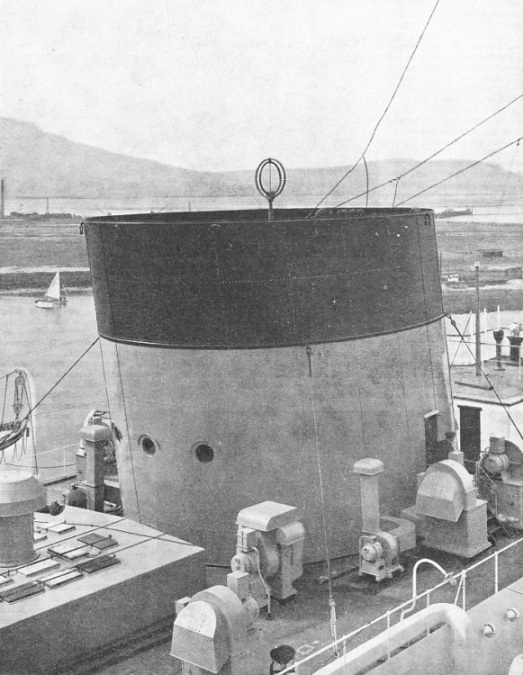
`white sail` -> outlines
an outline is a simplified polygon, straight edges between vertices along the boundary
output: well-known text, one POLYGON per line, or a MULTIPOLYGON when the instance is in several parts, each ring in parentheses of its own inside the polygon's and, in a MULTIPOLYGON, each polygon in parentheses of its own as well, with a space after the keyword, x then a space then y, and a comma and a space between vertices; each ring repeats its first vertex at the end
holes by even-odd
POLYGON ((60 300, 61 295, 60 288, 60 272, 58 271, 52 281, 47 291, 46 296, 47 298, 51 298, 56 300, 60 300))

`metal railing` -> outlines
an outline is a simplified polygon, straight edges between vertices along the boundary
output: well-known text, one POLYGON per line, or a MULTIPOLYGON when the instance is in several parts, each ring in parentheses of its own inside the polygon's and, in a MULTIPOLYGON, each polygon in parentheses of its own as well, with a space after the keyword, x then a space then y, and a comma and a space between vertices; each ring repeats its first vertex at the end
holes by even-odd
POLYGON ((34 453, 33 449, 28 448, 20 451, 8 449, 1 453, 0 459, 0 463, 4 463, 9 466, 29 469, 38 476, 42 478, 44 483, 55 482, 69 478, 76 474, 76 463, 74 455, 71 451, 78 447, 78 443, 72 443, 64 446, 34 453), (44 463, 43 458, 50 455, 56 458, 52 464, 44 463))
MULTIPOLYGON (((498 593, 500 589, 500 557, 508 551, 523 544, 523 536, 499 550, 461 571, 454 574, 445 572, 440 566, 429 559, 423 559, 417 562, 413 574, 413 596, 408 600, 349 633, 333 641, 283 670, 280 675, 291 674, 302 675, 314 673, 326 664, 316 666, 314 670, 302 670, 306 664, 312 665, 312 661, 332 650, 342 654, 340 658, 346 656, 348 643, 357 636, 380 624, 384 625, 382 630, 390 631, 394 617, 399 615, 399 621, 416 606, 417 601, 426 598, 426 607, 431 605, 431 596, 438 590, 448 585, 457 586, 457 591, 453 602, 456 606, 461 598, 461 606, 463 610, 467 611, 467 585, 471 572, 485 565, 493 563, 493 576, 492 585, 493 591, 490 595, 498 593), (438 584, 418 594, 416 590, 416 566, 427 561, 436 566, 445 576, 444 580, 438 584)), ((391 656, 389 648, 387 658, 391 656)), ((482 581, 489 580, 482 576, 482 581)), ((522 575, 518 571, 518 578, 522 575)))

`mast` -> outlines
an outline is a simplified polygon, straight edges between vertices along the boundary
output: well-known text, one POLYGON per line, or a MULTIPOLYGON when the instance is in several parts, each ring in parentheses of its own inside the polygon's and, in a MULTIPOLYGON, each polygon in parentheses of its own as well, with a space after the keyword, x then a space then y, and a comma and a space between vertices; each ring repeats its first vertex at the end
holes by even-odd
POLYGON ((476 372, 476 376, 480 377, 482 373, 481 370, 481 342, 480 307, 479 284, 479 262, 475 262, 476 286, 476 300, 475 323, 475 352, 476 372))

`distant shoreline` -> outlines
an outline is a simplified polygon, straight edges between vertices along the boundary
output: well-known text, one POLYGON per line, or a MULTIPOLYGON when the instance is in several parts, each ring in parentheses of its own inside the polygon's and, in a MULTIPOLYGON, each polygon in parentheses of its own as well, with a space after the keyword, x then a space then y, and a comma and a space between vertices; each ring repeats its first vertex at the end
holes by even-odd
MULTIPOLYGON (((38 296, 47 288, 57 270, 52 267, 35 271, 18 270, 13 271, 8 268, 0 268, 0 295, 38 296)), ((480 306, 482 311, 495 312, 499 306, 503 311, 518 311, 523 310, 523 288, 517 287, 499 286, 495 287, 481 287, 480 292, 480 306)), ((445 312, 457 314, 466 314, 475 310, 476 292, 474 288, 450 290, 443 286, 443 304, 445 312)), ((61 269, 62 283, 69 293, 92 293, 91 275, 88 268, 70 269, 61 269)))
MULTIPOLYGON (((58 268, 50 268, 46 270, 30 271, 4 271, 0 267, 0 294, 14 294, 27 295, 33 293, 36 295, 41 294, 50 284, 58 268)), ((74 289, 92 290, 91 274, 88 268, 86 269, 73 269, 75 270, 60 269, 62 282, 67 291, 74 289)))
MULTIPOLYGON (((79 293, 92 292, 92 283, 84 237, 80 232, 78 224, 67 222, 4 222, 0 228, 0 244, 6 265, 0 268, 0 295, 29 295, 37 297, 45 292, 57 270, 61 272, 62 282, 68 292, 79 293)), ((492 278, 491 267, 500 278, 505 267, 521 267, 523 263, 523 245, 520 232, 521 226, 507 223, 448 222, 442 219, 435 222, 443 279, 451 272, 465 279, 473 273, 475 260, 481 261, 481 272, 486 280, 492 278), (492 259, 484 258, 482 250, 500 249, 503 257, 492 259)), ((507 311, 523 311, 523 280, 507 278, 505 283, 497 285, 484 284, 480 293, 480 307, 490 312, 496 311, 498 306, 507 311)), ((474 287, 452 288, 443 284, 443 309, 449 313, 468 313, 475 308, 476 296, 474 287)))

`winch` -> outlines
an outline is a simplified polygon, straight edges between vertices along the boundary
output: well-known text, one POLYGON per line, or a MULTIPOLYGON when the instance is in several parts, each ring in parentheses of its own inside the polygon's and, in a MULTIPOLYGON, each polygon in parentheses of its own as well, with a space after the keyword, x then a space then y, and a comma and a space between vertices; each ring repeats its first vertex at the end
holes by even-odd
POLYGON ((402 515, 412 519, 416 524, 416 530, 426 547, 451 553, 463 558, 471 558, 490 547, 487 529, 487 502, 477 497, 476 488, 473 478, 459 461, 448 459, 430 465, 426 471, 421 475, 415 505, 402 511, 402 515))
POLYGON ((305 533, 304 527, 298 520, 298 512, 296 507, 267 501, 244 509, 239 512, 236 522, 238 526, 236 552, 231 561, 232 572, 227 576, 227 586, 241 597, 248 593, 254 598, 260 607, 270 606, 270 598, 274 597, 281 602, 289 599, 297 595, 292 582, 302 575, 302 558, 305 533))
POLYGON ((489 510, 497 519, 501 523, 509 523, 512 528, 523 529, 523 454, 518 446, 502 437, 491 437, 489 447, 480 459, 478 466, 478 485, 481 496, 488 501, 489 510))

